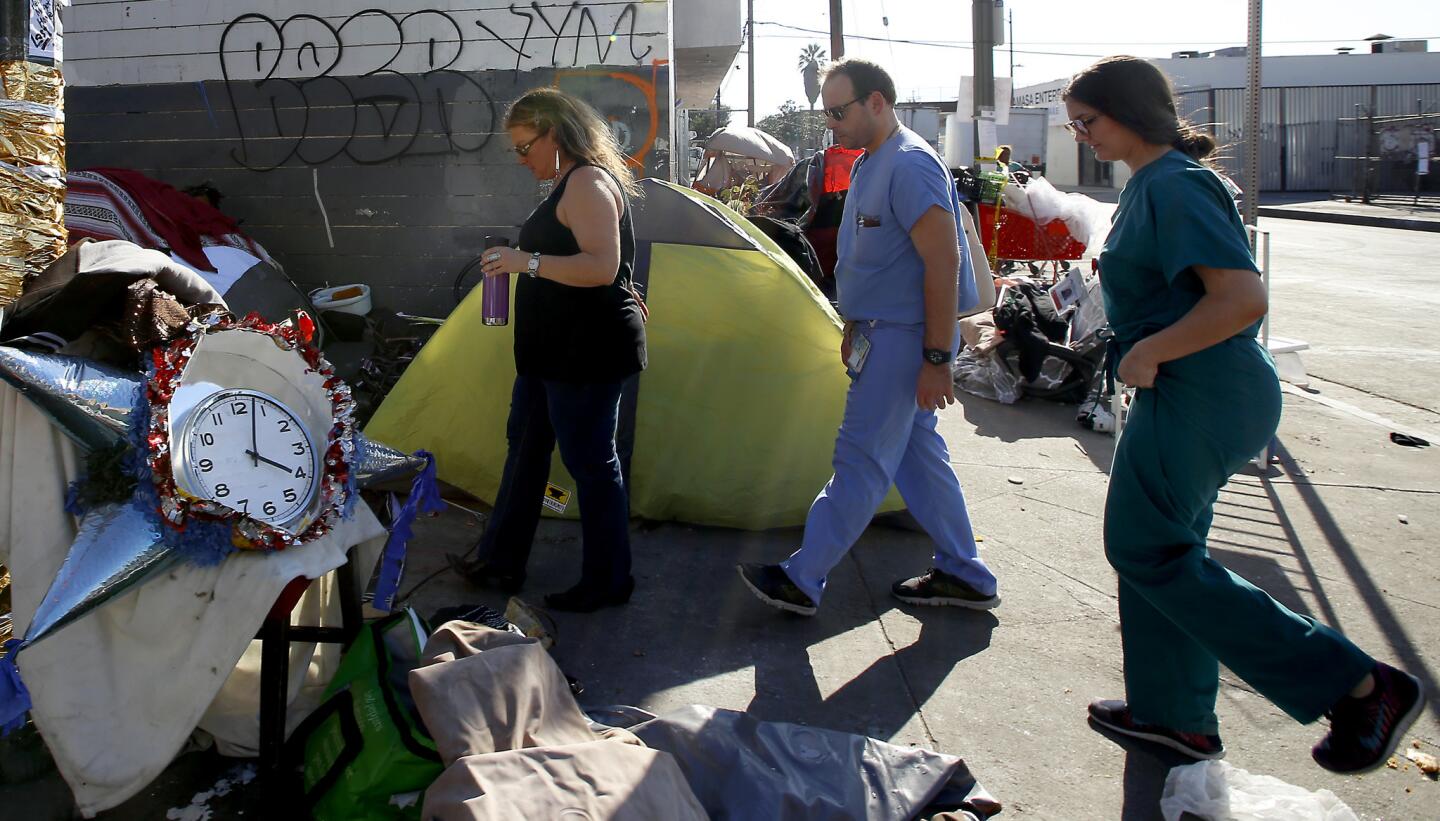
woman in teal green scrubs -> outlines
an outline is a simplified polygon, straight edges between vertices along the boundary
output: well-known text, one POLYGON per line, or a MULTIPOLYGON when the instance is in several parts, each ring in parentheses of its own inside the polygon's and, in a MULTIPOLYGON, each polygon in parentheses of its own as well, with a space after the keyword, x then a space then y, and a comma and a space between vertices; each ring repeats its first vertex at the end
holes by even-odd
POLYGON ((1101 61, 1072 79, 1064 93, 1071 132, 1102 161, 1123 161, 1133 174, 1124 189, 1100 258, 1100 272, 1106 310, 1119 352, 1118 378, 1137 390, 1112 468, 1104 522, 1106 555, 1119 577, 1119 604, 1127 700, 1098 700, 1088 708, 1093 721, 1118 732, 1163 744, 1201 760, 1224 756, 1215 709, 1220 662, 1302 724, 1329 715, 1332 730, 1311 752, 1318 764, 1335 772, 1364 772, 1385 761, 1424 706, 1421 682, 1368 656, 1338 632, 1288 609, 1217 562, 1205 548, 1218 489, 1270 441, 1277 428, 1282 402, 1273 362, 1255 337, 1268 303, 1237 209, 1218 175, 1204 163, 1216 148, 1213 140, 1178 117, 1169 80, 1153 65, 1134 57, 1114 57, 1101 61))

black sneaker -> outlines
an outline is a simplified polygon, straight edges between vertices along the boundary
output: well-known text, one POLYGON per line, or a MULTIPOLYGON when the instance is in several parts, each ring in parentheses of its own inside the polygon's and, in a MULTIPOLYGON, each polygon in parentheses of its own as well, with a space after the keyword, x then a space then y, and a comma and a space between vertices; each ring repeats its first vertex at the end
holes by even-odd
POLYGON ((1352 774, 1368 772, 1381 766, 1394 752, 1405 733, 1422 712, 1425 702, 1423 687, 1417 679, 1386 664, 1378 663, 1373 672, 1375 683, 1372 693, 1362 698, 1343 697, 1327 714, 1331 721, 1331 730, 1312 750, 1312 757, 1322 767, 1335 773, 1352 774))
POLYGON ((777 564, 743 563, 736 566, 741 577, 749 589, 763 602, 778 609, 806 616, 813 616, 817 610, 816 604, 794 584, 785 571, 777 564))
POLYGON ((984 595, 959 578, 932 567, 923 575, 895 582, 891 589, 892 594, 901 601, 910 604, 936 606, 955 606, 979 610, 993 609, 1001 603, 998 595, 984 595))
POLYGON ((1142 723, 1134 720, 1125 701, 1118 700, 1095 700, 1088 707, 1088 714, 1092 721, 1117 733, 1161 744, 1197 760, 1214 760, 1223 758, 1226 752, 1219 736, 1177 731, 1157 725, 1142 723))

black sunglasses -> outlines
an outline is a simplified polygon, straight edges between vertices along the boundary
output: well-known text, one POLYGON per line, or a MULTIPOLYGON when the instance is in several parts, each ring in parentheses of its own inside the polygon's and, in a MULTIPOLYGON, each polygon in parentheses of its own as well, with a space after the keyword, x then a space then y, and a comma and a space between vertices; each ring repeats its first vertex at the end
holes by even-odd
POLYGON ((843 121, 845 114, 845 109, 854 104, 862 101, 868 98, 872 92, 860 96, 850 101, 840 105, 824 109, 824 114, 829 118, 835 121, 843 121))
POLYGON ((535 143, 546 134, 542 133, 526 143, 516 146, 510 149, 522 158, 526 157, 535 143))

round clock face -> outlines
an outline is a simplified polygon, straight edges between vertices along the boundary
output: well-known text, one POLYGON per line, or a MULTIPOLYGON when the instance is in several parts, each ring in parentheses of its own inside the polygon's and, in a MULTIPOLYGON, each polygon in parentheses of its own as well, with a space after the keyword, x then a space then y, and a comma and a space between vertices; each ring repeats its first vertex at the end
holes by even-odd
POLYGON ((311 503, 319 489, 319 459, 308 431, 295 414, 275 399, 253 390, 219 391, 196 406, 186 422, 177 453, 192 495, 212 500, 269 525, 278 526, 299 517, 311 503))

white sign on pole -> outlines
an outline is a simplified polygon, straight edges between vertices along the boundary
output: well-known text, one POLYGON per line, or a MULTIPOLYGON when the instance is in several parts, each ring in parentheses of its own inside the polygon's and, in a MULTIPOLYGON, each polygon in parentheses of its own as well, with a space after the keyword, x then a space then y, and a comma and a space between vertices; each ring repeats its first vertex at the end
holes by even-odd
POLYGON ((1003 126, 1008 125, 1010 114, 1012 78, 1008 77, 996 77, 994 82, 995 88, 994 98, 995 104, 995 120, 997 125, 1003 126))
POLYGON ((985 157, 995 157, 999 142, 997 134, 996 121, 989 119, 980 119, 978 123, 978 133, 979 149, 976 156, 985 157))
POLYGON ((30 0, 30 20, 27 35, 27 51, 29 59, 56 60, 60 59, 59 16, 54 0, 30 0))
MULTIPOLYGON (((993 109, 987 108, 980 113, 982 118, 993 118, 998 125, 1007 125, 1009 120, 1012 78, 1006 77, 997 77, 994 81, 994 97, 995 105, 993 109)), ((965 122, 973 121, 975 104, 973 91, 974 81, 972 76, 962 76, 956 110, 965 122)))
POLYGON ((1429 171, 1431 148, 1429 141, 1416 141, 1417 165, 1416 175, 1428 175, 1429 171))

